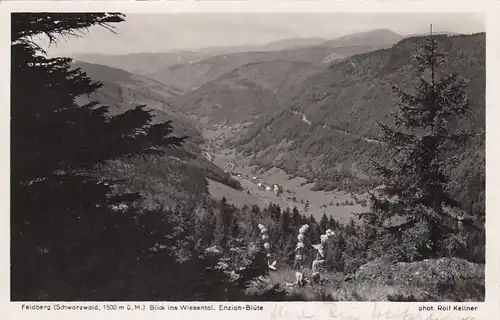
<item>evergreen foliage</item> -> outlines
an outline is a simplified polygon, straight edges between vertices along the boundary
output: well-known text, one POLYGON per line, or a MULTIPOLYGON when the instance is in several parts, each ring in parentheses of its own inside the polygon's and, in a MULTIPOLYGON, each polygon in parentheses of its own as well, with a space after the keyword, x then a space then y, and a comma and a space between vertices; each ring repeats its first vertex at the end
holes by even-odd
POLYGON ((458 232, 457 223, 473 225, 475 222, 468 212, 462 209, 459 202, 449 192, 450 177, 449 168, 456 164, 456 157, 450 157, 450 152, 457 151, 464 146, 467 139, 479 133, 453 130, 449 123, 456 122, 468 114, 469 106, 466 96, 466 81, 456 74, 446 75, 446 60, 443 53, 438 52, 436 39, 430 35, 415 58, 421 74, 412 92, 393 87, 399 98, 397 102, 397 112, 393 112, 395 128, 379 123, 382 130, 382 140, 393 153, 392 162, 388 165, 382 165, 374 161, 375 167, 381 178, 382 187, 372 195, 372 213, 365 215, 365 220, 373 229, 368 237, 375 240, 378 231, 390 226, 402 249, 404 259, 412 260, 446 255, 450 251, 449 240, 453 238, 455 244, 466 246, 464 237, 458 232), (405 222, 396 226, 393 225, 394 218, 402 218, 405 222))
MULTIPOLYGON (((138 210, 135 204, 141 197, 137 190, 125 188, 119 176, 107 173, 99 174, 99 169, 122 168, 124 172, 137 170, 139 157, 147 162, 163 154, 169 149, 182 146, 185 138, 172 136, 172 127, 170 121, 152 124, 150 112, 139 106, 122 114, 110 116, 107 107, 95 102, 79 105, 75 101, 81 95, 89 95, 100 87, 100 83, 92 81, 79 69, 71 69, 71 58, 48 58, 45 53, 32 39, 43 34, 54 44, 60 37, 80 35, 90 27, 98 25, 112 31, 114 23, 124 21, 124 15, 116 13, 65 14, 34 13, 12 15, 11 114, 11 300, 226 300, 237 295, 243 285, 260 272, 253 267, 257 260, 249 259, 247 271, 235 283, 227 268, 218 268, 223 255, 206 253, 205 247, 199 245, 200 219, 209 220, 216 215, 209 206, 206 215, 195 215, 178 204, 172 211, 159 206, 138 210)), ((203 237, 207 243, 213 239, 209 228, 203 237)))

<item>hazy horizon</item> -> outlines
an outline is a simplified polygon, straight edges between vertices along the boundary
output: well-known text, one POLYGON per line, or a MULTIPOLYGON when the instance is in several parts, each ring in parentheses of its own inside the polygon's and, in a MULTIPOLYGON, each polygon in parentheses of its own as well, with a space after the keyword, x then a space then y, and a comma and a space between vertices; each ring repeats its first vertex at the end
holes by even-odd
POLYGON ((126 21, 116 24, 115 34, 103 28, 93 27, 86 34, 79 38, 59 39, 57 45, 48 46, 44 38, 37 41, 52 55, 99 54, 115 55, 145 52, 164 52, 186 50, 196 50, 215 47, 230 47, 263 45, 276 41, 299 38, 321 38, 328 40, 359 32, 364 32, 376 29, 388 29, 401 35, 407 35, 427 33, 431 23, 436 32, 447 32, 471 34, 485 31, 484 18, 481 14, 465 13, 444 14, 440 13, 295 13, 248 13, 238 14, 216 13, 164 13, 160 14, 126 14, 126 21))

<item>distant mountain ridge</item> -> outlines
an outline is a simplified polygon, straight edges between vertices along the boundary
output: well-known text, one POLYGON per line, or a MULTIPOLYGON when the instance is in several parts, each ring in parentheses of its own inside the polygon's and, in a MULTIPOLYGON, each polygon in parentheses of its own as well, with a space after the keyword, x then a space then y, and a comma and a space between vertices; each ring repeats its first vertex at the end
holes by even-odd
MULTIPOLYGON (((95 64, 105 65, 142 75, 146 75, 169 85, 180 86, 186 91, 197 88, 203 84, 230 70, 223 68, 216 76, 204 75, 211 69, 210 74, 214 74, 216 66, 210 66, 210 59, 219 56, 230 56, 241 62, 232 68, 240 67, 247 63, 262 61, 282 60, 315 62, 320 61, 327 63, 347 55, 375 50, 396 43, 399 36, 390 30, 374 30, 366 32, 344 36, 337 39, 329 40, 317 37, 303 38, 291 38, 274 41, 261 45, 255 45, 219 47, 212 47, 184 50, 177 50, 169 52, 149 52, 118 55, 92 54, 74 54, 73 57, 77 60, 95 64), (188 68, 180 71, 181 66, 188 68), (186 80, 186 78, 197 79, 199 80, 186 80), (192 65, 199 66, 192 69, 192 65), (243 60, 241 56, 247 56, 243 60), (204 67, 199 68, 200 64, 204 67)), ((232 66, 232 62, 228 62, 228 66, 232 66)))
POLYGON ((92 53, 86 54, 74 54, 72 55, 75 60, 81 61, 94 64, 106 65, 112 67, 128 71, 129 72, 144 75, 154 72, 159 66, 168 66, 199 61, 212 55, 212 53, 202 52, 198 52, 183 50, 173 52, 149 52, 135 53, 120 55, 96 54, 92 53))
MULTIPOLYGON (((376 30, 369 32, 350 35, 326 44, 281 51, 255 52, 246 52, 215 56, 190 65, 179 65, 160 70, 151 76, 164 83, 181 88, 186 93, 173 99, 174 103, 178 108, 214 124, 228 122, 242 122, 251 121, 272 109, 276 109, 287 96, 293 95, 294 89, 314 74, 325 70, 329 64, 355 54, 363 53, 372 51, 390 46, 402 37, 388 30, 376 30), (382 43, 377 46, 376 42, 382 43)), ((312 42, 319 42, 319 39, 313 39, 312 42)))
POLYGON ((322 45, 279 51, 262 51, 242 52, 224 55, 214 56, 191 64, 177 65, 161 68, 148 76, 168 85, 179 88, 181 91, 186 92, 197 89, 211 81, 215 80, 226 73, 252 63, 279 61, 284 61, 302 63, 306 62, 311 64, 320 63, 328 64, 336 60, 342 59, 351 55, 377 50, 391 46, 383 43, 383 45, 364 45, 342 46, 334 47, 322 45))
POLYGON ((328 39, 317 37, 312 37, 310 38, 291 38, 274 41, 260 46, 256 46, 253 51, 275 51, 288 50, 295 49, 303 47, 307 47, 320 45, 326 42, 328 39))
POLYGON ((124 54, 118 54, 80 53, 70 55, 76 60, 96 64, 105 65, 138 74, 147 75, 155 72, 159 68, 163 68, 175 65, 191 64, 214 56, 241 52, 260 51, 277 51, 317 45, 327 40, 320 38, 292 38, 275 41, 262 45, 231 46, 225 47, 212 47, 193 49, 188 49, 174 50, 166 52, 144 52, 124 54))
POLYGON ((398 42, 404 38, 404 36, 392 31, 388 29, 376 29, 368 31, 350 34, 325 42, 321 45, 333 46, 331 47, 346 46, 353 46, 358 45, 367 46, 372 45, 370 46, 392 45, 398 42))

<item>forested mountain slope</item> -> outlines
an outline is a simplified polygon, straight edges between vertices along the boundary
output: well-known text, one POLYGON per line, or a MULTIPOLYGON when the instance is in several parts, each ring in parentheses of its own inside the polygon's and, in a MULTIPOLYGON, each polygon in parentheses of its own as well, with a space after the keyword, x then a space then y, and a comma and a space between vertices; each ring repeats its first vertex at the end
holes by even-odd
MULTIPOLYGON (((389 114, 394 108, 393 83, 407 89, 419 76, 413 56, 418 44, 425 38, 413 37, 401 41, 392 48, 356 55, 332 64, 325 70, 314 75, 302 84, 293 95, 279 105, 276 112, 259 120, 244 138, 237 143, 241 150, 254 155, 255 163, 265 166, 278 166, 294 174, 315 178, 324 187, 345 186, 352 177, 363 178, 370 174, 368 159, 373 156, 384 158, 384 146, 376 141, 379 131, 377 121, 389 122, 389 114)), ((449 125, 462 129, 485 129, 485 33, 481 34, 452 36, 438 35, 439 49, 448 53, 449 73, 456 73, 469 80, 468 93, 472 112, 463 122, 449 125)), ((453 172, 456 184, 452 188, 456 190, 478 190, 475 194, 461 199, 471 206, 478 202, 484 204, 484 185, 478 186, 475 181, 484 181, 484 136, 472 142, 459 156, 461 163, 453 172)))
POLYGON ((277 108, 285 100, 296 93, 296 86, 302 85, 313 75, 325 70, 330 62, 342 59, 354 54, 367 52, 390 46, 402 37, 389 30, 374 30, 368 32, 355 34, 328 41, 318 45, 287 50, 273 51, 246 52, 215 56, 190 65, 182 65, 170 67, 166 70, 159 70, 156 74, 152 75, 161 81, 186 90, 185 94, 174 99, 177 108, 205 119, 211 123, 238 123, 252 120, 277 108))
MULTIPOLYGON (((159 161, 158 159, 146 161, 134 160, 133 171, 130 166, 126 171, 134 176, 134 182, 142 184, 141 191, 152 189, 151 195, 155 194, 164 193, 163 199, 170 199, 170 203, 180 201, 188 204, 187 197, 193 203, 192 196, 186 197, 188 193, 196 194, 202 190, 206 194, 206 177, 228 185, 236 189, 240 185, 226 173, 203 156, 199 145, 204 141, 199 127, 189 115, 171 106, 169 101, 178 93, 167 86, 144 76, 133 74, 123 70, 109 67, 81 62, 75 62, 72 67, 80 68, 96 81, 100 81, 104 85, 89 96, 80 96, 80 103, 95 101, 110 107, 109 114, 113 116, 129 111, 140 105, 145 105, 145 110, 150 110, 153 116, 152 123, 172 121, 174 133, 179 136, 187 136, 184 147, 180 149, 171 149, 166 152, 168 156, 159 161), (158 186, 152 188, 151 184, 146 183, 155 172, 159 176, 164 176, 165 181, 170 181, 168 185, 158 186), (175 192, 180 198, 174 201, 175 195, 168 195, 167 189, 178 188, 175 192)), ((124 168, 122 163, 115 163, 111 166, 118 171, 124 168)), ((126 178, 127 174, 117 173, 121 179, 126 178)))
POLYGON ((144 76, 131 73, 124 70, 101 65, 77 61, 73 64, 74 68, 80 68, 91 77, 101 82, 103 86, 89 97, 82 97, 80 102, 87 102, 84 100, 98 100, 101 104, 110 105, 110 114, 119 114, 129 110, 139 104, 146 104, 148 109, 152 111, 155 117, 155 121, 161 121, 168 117, 175 122, 174 129, 177 134, 184 135, 186 134, 192 137, 199 136, 198 129, 191 123, 186 114, 174 108, 168 102, 180 93, 178 91, 157 81, 144 76))
POLYGON ((289 95, 293 88, 304 81, 311 75, 326 69, 326 64, 303 62, 281 61, 254 62, 233 70, 206 84, 197 89, 173 99, 173 104, 179 109, 215 124, 220 123, 241 123, 257 118, 275 108, 281 100, 289 95))

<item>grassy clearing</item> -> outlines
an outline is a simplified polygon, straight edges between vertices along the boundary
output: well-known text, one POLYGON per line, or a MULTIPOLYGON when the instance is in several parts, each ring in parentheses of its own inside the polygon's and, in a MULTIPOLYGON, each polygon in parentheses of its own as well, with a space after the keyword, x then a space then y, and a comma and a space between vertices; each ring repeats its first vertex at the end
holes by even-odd
MULTIPOLYGON (((282 170, 278 168, 272 168, 268 170, 264 170, 254 166, 250 166, 246 158, 241 159, 232 149, 223 149, 214 154, 213 160, 219 167, 223 168, 229 163, 235 163, 234 171, 242 174, 245 178, 241 179, 233 177, 242 184, 244 196, 229 190, 222 190, 218 185, 210 183, 210 192, 217 199, 221 199, 223 194, 228 200, 228 202, 238 206, 257 204, 260 208, 262 205, 277 204, 282 208, 290 208, 296 207, 302 212, 307 215, 313 215, 318 221, 324 214, 331 216, 339 222, 343 224, 347 223, 353 217, 353 213, 364 212, 367 208, 357 203, 351 194, 341 191, 315 191, 311 190, 314 184, 308 183, 306 179, 299 177, 291 177, 282 170), (266 191, 258 188, 254 183, 250 181, 254 176, 267 185, 281 185, 286 192, 281 196, 277 196, 271 191, 266 191), (247 191, 254 197, 248 197, 247 191), (306 207, 307 201, 310 204, 306 207)), ((357 195, 361 199, 367 195, 357 195)))
POLYGON ((221 183, 208 179, 208 190, 210 195, 215 199, 219 200, 225 197, 229 203, 241 208, 245 205, 250 207, 254 205, 258 205, 263 210, 266 206, 266 202, 257 196, 251 194, 247 194, 246 191, 239 191, 229 187, 221 183))
MULTIPOLYGON (((306 179, 299 177, 294 177, 290 179, 289 175, 282 170, 277 168, 272 168, 266 171, 259 170, 255 174, 260 178, 270 185, 277 184, 283 186, 284 191, 290 191, 284 193, 287 198, 287 206, 295 206, 306 214, 312 215, 319 220, 324 213, 328 216, 331 216, 341 223, 347 223, 353 217, 353 213, 364 212, 367 208, 355 203, 355 200, 351 194, 341 191, 314 191, 310 189, 315 185, 312 183, 306 183, 306 179), (306 211, 305 209, 305 203, 310 202, 306 211), (350 205, 344 205, 345 202, 353 203, 350 205)), ((358 195, 359 198, 363 198, 366 195, 358 195)), ((234 170, 240 170, 239 166, 234 170)))

